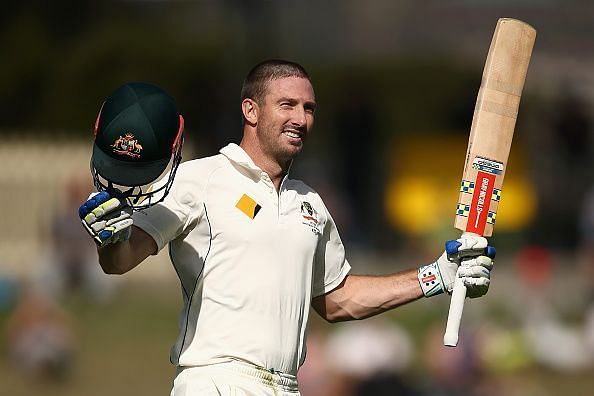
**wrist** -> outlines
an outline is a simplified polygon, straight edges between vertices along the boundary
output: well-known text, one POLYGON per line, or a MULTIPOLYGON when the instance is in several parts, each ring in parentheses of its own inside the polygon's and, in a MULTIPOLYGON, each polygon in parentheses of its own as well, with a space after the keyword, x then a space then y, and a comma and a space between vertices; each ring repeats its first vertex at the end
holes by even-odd
POLYGON ((436 262, 420 267, 417 275, 420 286, 425 297, 429 297, 440 294, 444 293, 445 288, 443 282, 439 269, 437 262, 436 262))

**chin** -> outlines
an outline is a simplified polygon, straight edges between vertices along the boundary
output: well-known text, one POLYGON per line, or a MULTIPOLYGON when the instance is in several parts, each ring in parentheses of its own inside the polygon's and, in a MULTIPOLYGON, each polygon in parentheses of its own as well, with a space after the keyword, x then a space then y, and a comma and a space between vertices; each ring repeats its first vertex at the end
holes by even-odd
POLYGON ((287 149, 287 154, 292 157, 294 157, 301 153, 302 149, 303 149, 303 145, 299 145, 301 146, 291 146, 291 147, 288 151, 287 149))
POLYGON ((281 154, 282 159, 287 162, 292 160, 299 155, 302 150, 302 146, 300 147, 293 146, 293 147, 283 150, 281 154))

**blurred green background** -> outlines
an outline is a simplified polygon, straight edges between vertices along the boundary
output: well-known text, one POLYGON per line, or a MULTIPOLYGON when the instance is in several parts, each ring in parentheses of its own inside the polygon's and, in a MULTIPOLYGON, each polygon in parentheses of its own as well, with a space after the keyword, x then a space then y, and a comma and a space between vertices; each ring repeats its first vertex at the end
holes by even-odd
POLYGON ((300 376, 303 396, 408 394, 419 395, 583 395, 594 389, 594 146, 592 126, 594 90, 594 3, 585 0, 451 1, 264 1, 28 1, 4 3, 0 19, 0 293, 0 394, 21 395, 168 394, 175 369, 168 363, 168 350, 175 337, 181 300, 175 273, 163 253, 121 278, 100 274, 92 244, 77 221, 76 209, 92 189, 88 168, 94 120, 104 98, 125 81, 147 81, 161 86, 175 97, 186 121, 185 159, 214 154, 224 145, 241 137, 239 94, 243 77, 255 63, 268 58, 284 58, 302 63, 312 76, 318 104, 315 130, 291 173, 319 190, 337 222, 355 273, 387 273, 430 262, 442 252, 443 240, 459 236, 452 222, 468 135, 484 62, 498 17, 512 17, 531 23, 538 33, 521 105, 493 242, 499 253, 491 290, 486 298, 466 304, 461 345, 454 350, 439 346, 449 300, 443 297, 422 301, 364 322, 330 325, 313 318, 308 357, 300 376))

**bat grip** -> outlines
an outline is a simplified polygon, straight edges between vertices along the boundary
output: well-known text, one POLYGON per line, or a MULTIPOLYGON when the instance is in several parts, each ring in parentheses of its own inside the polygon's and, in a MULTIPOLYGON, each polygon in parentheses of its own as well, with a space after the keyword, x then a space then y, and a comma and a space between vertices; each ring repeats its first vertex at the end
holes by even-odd
POLYGON ((452 293, 444 338, 444 345, 446 346, 455 347, 458 342, 458 336, 464 305, 466 294, 466 289, 461 278, 456 277, 452 293))

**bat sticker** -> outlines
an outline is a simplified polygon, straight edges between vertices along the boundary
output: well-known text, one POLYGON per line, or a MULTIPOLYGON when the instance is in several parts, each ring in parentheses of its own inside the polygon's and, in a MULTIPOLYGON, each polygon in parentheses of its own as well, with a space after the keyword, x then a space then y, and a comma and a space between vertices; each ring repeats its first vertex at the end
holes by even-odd
POLYGON ((492 198, 490 198, 494 201, 500 201, 501 197, 501 189, 494 189, 492 194, 492 198))
POLYGON ((461 185, 460 192, 471 194, 474 192, 474 182, 465 180, 462 180, 461 185))
POLYGON ((462 203, 458 203, 456 211, 456 215, 459 216, 468 217, 470 210, 470 205, 464 204, 462 203))
MULTIPOLYGON (((460 190, 460 192, 468 194, 472 194, 474 193, 475 183, 471 181, 466 180, 462 180, 460 190)), ((501 189, 494 188, 492 193, 491 200, 496 202, 500 201, 501 197, 501 189)))
MULTIPOLYGON (((470 213, 470 205, 461 203, 458 203, 456 211, 456 215, 459 216, 468 217, 470 213)), ((489 211, 487 215, 486 223, 490 224, 494 224, 496 219, 496 213, 491 211, 489 211)))
POLYGON ((499 175, 503 173, 504 168, 504 164, 501 162, 495 161, 485 158, 476 156, 472 163, 472 168, 481 171, 490 173, 495 175, 499 175))
POLYGON ((475 233, 483 236, 483 234, 487 220, 487 216, 489 212, 489 208, 494 188, 496 174, 482 171, 478 171, 477 178, 475 184, 477 187, 474 191, 470 208, 470 212, 468 216, 468 222, 466 226, 466 231, 475 233))

